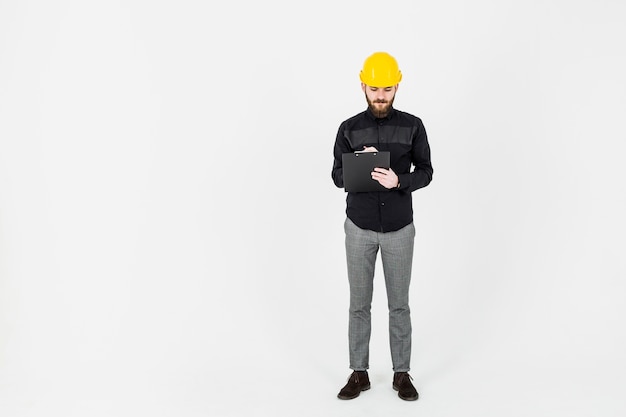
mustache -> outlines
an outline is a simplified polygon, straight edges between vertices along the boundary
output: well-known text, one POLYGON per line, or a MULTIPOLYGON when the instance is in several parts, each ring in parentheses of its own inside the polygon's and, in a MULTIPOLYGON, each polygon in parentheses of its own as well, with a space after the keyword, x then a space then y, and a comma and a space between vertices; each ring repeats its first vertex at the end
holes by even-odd
POLYGON ((379 99, 371 101, 374 103, 384 103, 382 104, 388 103, 388 101, 383 99, 379 99))

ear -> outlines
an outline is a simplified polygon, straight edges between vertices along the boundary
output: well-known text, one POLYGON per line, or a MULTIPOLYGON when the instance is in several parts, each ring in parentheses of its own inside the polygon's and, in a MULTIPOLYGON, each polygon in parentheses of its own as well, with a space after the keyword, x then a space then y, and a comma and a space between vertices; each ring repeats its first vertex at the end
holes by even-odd
POLYGON ((366 91, 366 84, 365 84, 361 82, 361 87, 363 92, 365 93, 366 91))
POLYGON ((399 87, 399 84, 398 83, 395 87, 396 93, 399 87))

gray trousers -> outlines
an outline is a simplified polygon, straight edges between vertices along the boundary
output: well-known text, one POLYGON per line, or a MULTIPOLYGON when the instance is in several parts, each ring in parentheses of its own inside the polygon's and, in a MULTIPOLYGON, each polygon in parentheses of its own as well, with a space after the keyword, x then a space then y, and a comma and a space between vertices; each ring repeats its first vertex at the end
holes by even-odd
POLYGON ((389 330, 390 348, 394 372, 406 372, 410 371, 411 345, 411 326, 409 302, 409 289, 411 273, 415 232, 413 223, 395 232, 380 233, 359 228, 347 217, 344 225, 348 275, 350 291, 349 324, 349 348, 350 368, 359 371, 369 369, 369 346, 371 331, 371 305, 373 293, 373 283, 377 253, 380 248, 385 280, 389 313, 389 330))

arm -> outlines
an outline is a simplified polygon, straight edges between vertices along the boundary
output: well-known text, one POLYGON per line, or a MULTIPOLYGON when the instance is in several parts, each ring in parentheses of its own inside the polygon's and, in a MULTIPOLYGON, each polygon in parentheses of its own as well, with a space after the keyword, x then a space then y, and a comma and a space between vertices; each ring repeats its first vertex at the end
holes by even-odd
POLYGON ((342 188, 344 187, 343 179, 342 154, 345 153, 353 152, 344 136, 344 125, 342 124, 339 128, 336 139, 334 147, 334 159, 332 171, 331 175, 334 182, 337 187, 342 188))
POLYGON ((426 132, 424 127, 421 123, 414 138, 411 153, 414 170, 410 173, 398 175, 401 190, 412 192, 420 188, 426 187, 432 181, 433 170, 430 157, 430 149, 426 132))

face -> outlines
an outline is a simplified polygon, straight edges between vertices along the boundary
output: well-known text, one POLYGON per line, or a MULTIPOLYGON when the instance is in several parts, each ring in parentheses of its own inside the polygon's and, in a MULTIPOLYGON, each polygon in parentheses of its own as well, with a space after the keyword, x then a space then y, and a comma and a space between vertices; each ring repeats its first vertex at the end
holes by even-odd
POLYGON ((366 97, 367 102, 375 117, 380 118, 386 117, 393 103, 398 86, 399 85, 388 87, 374 87, 368 86, 362 83, 361 85, 366 97))

